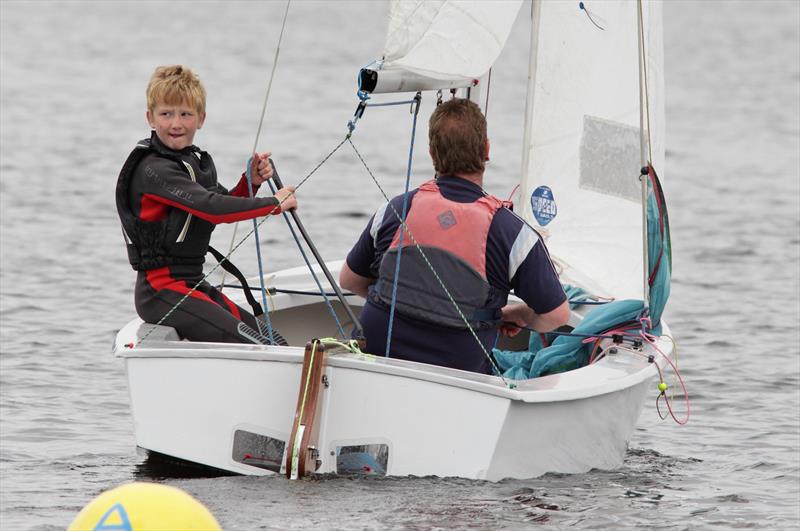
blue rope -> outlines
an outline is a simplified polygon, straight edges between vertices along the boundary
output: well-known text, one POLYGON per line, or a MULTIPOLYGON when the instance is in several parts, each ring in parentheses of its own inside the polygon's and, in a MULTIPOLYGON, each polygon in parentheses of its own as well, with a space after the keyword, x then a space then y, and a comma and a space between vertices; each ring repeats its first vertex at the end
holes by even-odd
MULTIPOLYGON (((269 314, 269 307, 267 303, 267 296, 264 281, 264 274, 260 246, 260 242, 258 228, 258 224, 255 218, 252 221, 254 229, 254 236, 258 261, 259 278, 262 297, 262 303, 264 311, 264 320, 267 326, 268 338, 271 344, 275 344, 273 331, 269 314)), ((253 157, 248 158, 246 174, 247 179, 249 196, 254 197, 252 178, 252 167, 253 157)))
MULTIPOLYGON (((337 316, 328 296, 325 292, 314 270, 292 225, 286 212, 282 212, 283 217, 308 268, 312 277, 317 285, 319 292, 323 297, 327 306, 331 313, 339 331, 342 339, 347 339, 343 328, 337 316)), ((272 181, 268 181, 268 184, 273 195, 275 194, 275 190, 272 181)))
POLYGON ((418 92, 414 100, 416 105, 413 111, 413 120, 409 154, 407 168, 407 173, 401 218, 399 227, 400 233, 398 243, 398 251, 393 283, 387 334, 387 338, 385 352, 385 357, 389 357, 396 301, 397 288, 399 277, 403 243, 404 232, 403 228, 407 214, 408 198, 414 146, 417 119, 421 96, 422 95, 418 92))

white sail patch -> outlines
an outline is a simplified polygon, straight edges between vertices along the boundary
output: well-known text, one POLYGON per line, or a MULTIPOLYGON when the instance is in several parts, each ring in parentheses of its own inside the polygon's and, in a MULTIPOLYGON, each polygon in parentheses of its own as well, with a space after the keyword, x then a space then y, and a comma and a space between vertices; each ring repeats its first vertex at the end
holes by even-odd
POLYGON ((639 180, 640 160, 640 143, 639 128, 601 118, 590 116, 584 116, 582 137, 580 147, 580 169, 579 186, 582 188, 641 203, 641 185, 639 180))
POLYGON ((511 281, 519 268, 530 252, 539 241, 539 236, 528 224, 523 224, 521 229, 516 238, 512 246, 509 256, 509 281, 511 281))

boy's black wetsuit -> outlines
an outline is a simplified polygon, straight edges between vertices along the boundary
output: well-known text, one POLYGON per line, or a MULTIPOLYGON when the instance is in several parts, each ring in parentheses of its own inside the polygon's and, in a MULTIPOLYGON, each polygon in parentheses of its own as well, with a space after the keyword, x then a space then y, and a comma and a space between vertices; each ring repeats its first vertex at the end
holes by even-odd
POLYGON ((215 224, 234 222, 281 212, 276 197, 250 198, 245 176, 230 192, 218 184, 215 165, 210 155, 194 146, 177 151, 167 148, 153 132, 150 139, 142 140, 130 154, 120 173, 117 185, 117 207, 122 223, 131 265, 138 273, 135 291, 135 304, 138 315, 146 322, 157 323, 196 285, 195 289, 161 324, 174 327, 182 338, 197 341, 260 343, 268 342, 256 318, 206 282, 199 283, 203 277, 203 264, 215 224))

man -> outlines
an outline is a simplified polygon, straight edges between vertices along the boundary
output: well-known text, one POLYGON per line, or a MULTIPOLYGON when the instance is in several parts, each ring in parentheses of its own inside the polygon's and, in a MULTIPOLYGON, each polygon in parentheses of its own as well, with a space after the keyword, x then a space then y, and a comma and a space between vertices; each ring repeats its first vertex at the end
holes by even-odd
POLYGON ((463 99, 454 99, 440 105, 431 116, 429 126, 429 151, 438 177, 403 195, 397 196, 378 210, 349 254, 340 275, 341 286, 367 299, 361 317, 368 352, 384 355, 391 326, 390 353, 392 357, 491 374, 491 362, 488 356, 501 326, 512 336, 520 330, 516 325, 531 327, 543 333, 566 323, 569 316, 568 303, 544 244, 539 235, 506 207, 503 202, 483 191, 483 177, 489 150, 485 119, 476 103, 463 99), (508 293, 512 291, 526 303, 507 306, 508 293), (406 230, 402 230, 398 216, 403 210, 407 205, 406 230), (389 317, 394 298, 395 313, 391 323, 389 317))

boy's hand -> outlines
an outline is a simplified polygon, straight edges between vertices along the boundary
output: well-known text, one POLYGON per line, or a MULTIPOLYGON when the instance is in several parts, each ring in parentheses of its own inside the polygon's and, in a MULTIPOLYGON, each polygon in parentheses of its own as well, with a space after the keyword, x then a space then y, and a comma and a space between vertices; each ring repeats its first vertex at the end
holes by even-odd
POLYGON ((273 173, 272 167, 268 160, 271 155, 271 152, 265 152, 260 154, 254 152, 251 164, 251 173, 253 184, 259 186, 272 177, 273 173))
POLYGON ((285 212, 292 209, 296 209, 298 205, 297 200, 294 194, 295 187, 291 186, 287 186, 278 190, 275 194, 275 196, 278 200, 280 205, 281 212, 285 212))

